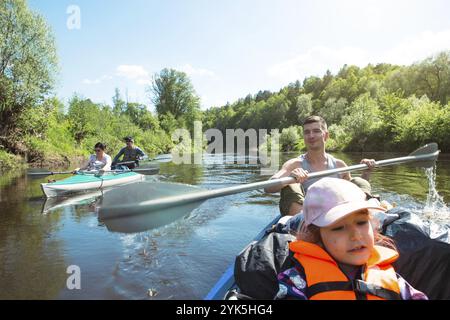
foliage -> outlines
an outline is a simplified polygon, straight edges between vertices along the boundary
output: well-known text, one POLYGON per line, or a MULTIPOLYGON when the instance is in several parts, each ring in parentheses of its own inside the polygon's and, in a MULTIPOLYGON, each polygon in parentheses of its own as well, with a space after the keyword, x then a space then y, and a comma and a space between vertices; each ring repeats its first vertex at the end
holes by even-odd
POLYGON ((300 140, 301 136, 298 132, 303 129, 300 127, 292 126, 282 130, 280 137, 281 150, 284 151, 290 151, 297 150, 297 145, 300 140))
MULTIPOLYGON (((204 114, 206 128, 217 128, 223 132, 227 129, 247 128, 262 129, 277 128, 281 129, 301 125, 307 115, 318 114, 325 118, 329 126, 330 136, 327 146, 332 150, 383 151, 410 150, 428 141, 437 141, 443 152, 450 152, 448 139, 450 135, 449 116, 450 80, 450 51, 445 51, 409 66, 399 66, 387 64, 368 65, 364 68, 348 65, 344 65, 335 76, 329 71, 322 77, 312 76, 288 85, 277 92, 260 91, 254 96, 248 95, 232 104, 207 110, 204 114)), ((300 141, 295 148, 301 148, 300 141)))
POLYGON ((152 84, 149 90, 152 96, 151 98, 156 108, 158 115, 164 115, 170 113, 177 119, 184 115, 194 112, 199 109, 199 100, 191 83, 186 73, 171 69, 165 68, 158 74, 154 75, 152 84))
MULTIPOLYGON (((25 0, 2 0, 0 4, 0 121, 0 140, 6 149, 16 153, 19 148, 20 139, 15 139, 18 120, 25 112, 30 113, 30 108, 41 105, 46 95, 50 94, 57 69, 57 61, 55 45, 53 36, 46 22, 40 15, 29 10, 25 0)), ((32 121, 39 121, 36 116, 32 121)))
POLYGON ((411 103, 411 107, 408 113, 403 114, 400 118, 397 127, 397 135, 395 138, 396 141, 400 141, 405 145, 412 145, 417 144, 422 145, 431 142, 437 142, 442 150, 449 150, 450 105, 442 106, 436 102, 432 102, 425 96, 419 99, 414 97, 407 99, 411 103))
POLYGON ((21 158, 12 154, 9 153, 4 150, 0 149, 0 172, 7 169, 12 168, 18 168, 22 166, 23 166, 23 162, 21 158))
MULTIPOLYGON (((203 120, 203 130, 218 128, 224 135, 227 129, 280 129, 280 145, 283 150, 300 150, 304 148, 301 126, 305 118, 312 114, 322 115, 328 122, 330 135, 327 146, 330 150, 355 150, 376 151, 409 150, 431 141, 437 142, 444 153, 450 151, 450 51, 445 51, 408 66, 399 66, 387 64, 368 65, 363 68, 345 64, 335 75, 328 71, 321 77, 313 76, 298 80, 275 92, 266 90, 247 95, 235 102, 201 112, 199 99, 189 78, 184 72, 165 68, 155 75, 148 91, 157 113, 152 113, 145 104, 124 101, 119 90, 115 90, 111 106, 97 103, 75 94, 66 105, 51 95, 58 67, 54 40, 51 30, 40 15, 29 10, 25 0, 2 0, 0 7, 0 167, 13 167, 18 159, 9 153, 18 154, 30 162, 44 164, 69 164, 74 157, 86 156, 92 152, 94 144, 100 141, 108 144, 107 152, 114 156, 124 144, 123 137, 131 135, 135 138, 136 144, 149 154, 168 153, 174 146, 172 135, 176 129, 186 128, 192 136, 194 121, 203 120)), ((271 149, 270 141, 276 139, 269 136, 267 142, 259 148, 271 149)), ((186 150, 188 139, 179 147, 186 150)))

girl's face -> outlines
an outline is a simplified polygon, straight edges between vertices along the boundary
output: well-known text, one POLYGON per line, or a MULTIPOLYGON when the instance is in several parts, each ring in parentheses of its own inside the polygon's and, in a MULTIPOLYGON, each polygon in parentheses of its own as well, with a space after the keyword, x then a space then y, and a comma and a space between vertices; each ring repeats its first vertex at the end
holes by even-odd
POLYGON ((333 224, 327 227, 320 228, 320 234, 326 250, 337 262, 358 266, 366 264, 368 261, 374 246, 374 236, 372 227, 367 209, 365 209, 351 214, 337 221, 333 224))

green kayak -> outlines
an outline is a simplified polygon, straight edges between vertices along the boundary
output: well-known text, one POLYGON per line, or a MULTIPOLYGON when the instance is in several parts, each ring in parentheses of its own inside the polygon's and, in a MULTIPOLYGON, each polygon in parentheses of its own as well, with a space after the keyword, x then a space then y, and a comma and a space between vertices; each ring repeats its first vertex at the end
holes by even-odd
POLYGON ((133 182, 144 180, 144 175, 134 172, 124 171, 126 172, 110 172, 99 175, 94 173, 82 172, 76 174, 68 178, 54 182, 42 183, 41 187, 44 193, 48 197, 55 197, 73 193, 86 192, 104 189, 109 187, 127 184, 133 182))

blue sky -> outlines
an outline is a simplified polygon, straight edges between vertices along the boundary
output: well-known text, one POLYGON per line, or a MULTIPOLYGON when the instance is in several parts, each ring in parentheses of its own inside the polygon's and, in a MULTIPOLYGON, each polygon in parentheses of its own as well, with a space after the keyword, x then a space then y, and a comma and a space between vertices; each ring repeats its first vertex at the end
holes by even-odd
POLYGON ((124 96, 127 91, 129 101, 151 104, 146 90, 154 74, 167 67, 185 71, 191 79, 204 109, 224 104, 265 89, 275 91, 295 80, 314 75, 322 75, 328 69, 335 73, 344 63, 364 66, 370 63, 386 62, 400 64, 410 64, 443 50, 450 50, 450 2, 443 0, 412 1, 400 0, 313 0, 243 0, 239 1, 191 0, 127 0, 28 0, 30 7, 44 16, 53 30, 56 40, 60 62, 60 71, 56 92, 65 102, 76 92, 95 101, 109 104, 117 86, 124 96), (69 6, 76 6, 80 13, 80 29, 69 29, 66 23, 75 17, 69 6))

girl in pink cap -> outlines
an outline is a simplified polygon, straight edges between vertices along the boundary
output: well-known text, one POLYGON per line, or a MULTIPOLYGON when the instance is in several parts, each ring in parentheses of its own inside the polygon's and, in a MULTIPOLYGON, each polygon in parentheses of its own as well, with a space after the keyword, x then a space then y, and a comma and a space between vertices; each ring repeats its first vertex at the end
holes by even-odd
POLYGON ((349 300, 357 299, 374 300, 427 299, 426 295, 416 290, 394 271, 392 264, 398 257, 398 253, 392 240, 378 233, 372 218, 371 211, 385 211, 385 209, 370 201, 366 201, 366 196, 363 191, 354 184, 346 180, 334 178, 324 178, 310 186, 304 202, 304 220, 297 237, 297 241, 291 242, 289 248, 293 256, 295 267, 278 274, 279 288, 276 299, 349 300))

